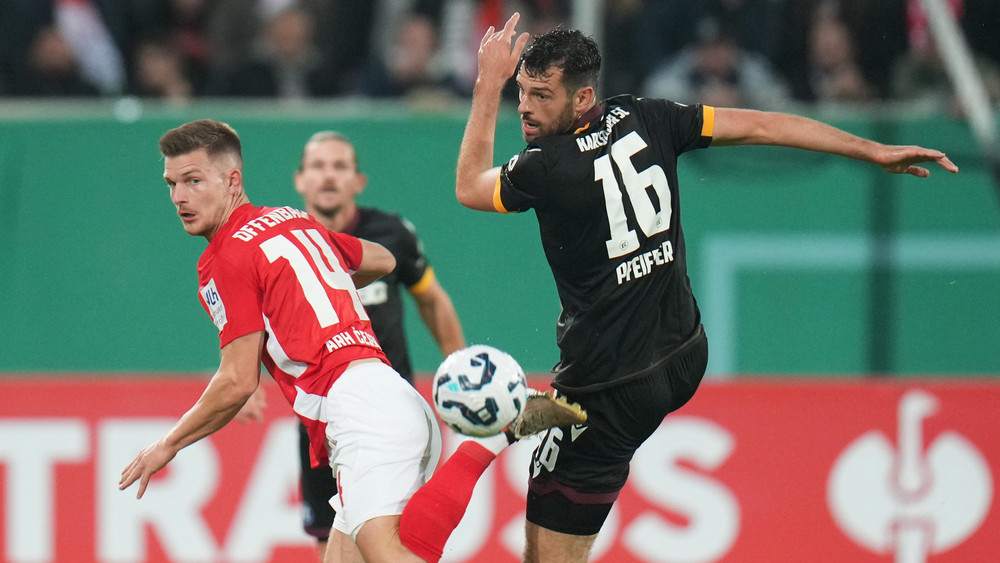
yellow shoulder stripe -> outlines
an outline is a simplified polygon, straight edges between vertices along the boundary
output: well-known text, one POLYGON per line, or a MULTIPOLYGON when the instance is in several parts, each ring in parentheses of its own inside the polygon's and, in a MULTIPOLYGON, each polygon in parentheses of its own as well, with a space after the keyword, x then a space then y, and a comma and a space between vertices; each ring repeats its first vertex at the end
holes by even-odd
POLYGON ((701 134, 702 137, 712 137, 714 134, 715 108, 711 106, 703 105, 703 124, 701 134))
POLYGON ((432 267, 428 266, 422 278, 415 284, 407 288, 411 295, 418 295, 426 291, 432 284, 436 277, 432 267))
POLYGON ((493 198, 493 203, 495 210, 501 213, 510 213, 503 205, 500 193, 501 191, 501 178, 499 174, 498 174, 494 189, 493 198))

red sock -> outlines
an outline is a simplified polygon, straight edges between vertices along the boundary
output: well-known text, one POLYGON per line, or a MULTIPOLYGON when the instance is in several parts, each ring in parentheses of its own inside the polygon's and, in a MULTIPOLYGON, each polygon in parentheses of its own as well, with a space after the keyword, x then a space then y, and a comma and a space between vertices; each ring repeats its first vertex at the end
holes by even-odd
POLYGON ((429 563, 437 563, 442 555, 444 547, 452 531, 457 527, 465 512, 478 480, 497 456, 479 444, 471 441, 462 442, 455 452, 413 496, 401 513, 400 538, 404 546, 429 563))

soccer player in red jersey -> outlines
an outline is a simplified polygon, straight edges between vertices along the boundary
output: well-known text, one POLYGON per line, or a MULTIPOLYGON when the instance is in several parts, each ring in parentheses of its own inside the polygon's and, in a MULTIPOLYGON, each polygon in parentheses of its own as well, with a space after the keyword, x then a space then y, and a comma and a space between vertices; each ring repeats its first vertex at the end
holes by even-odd
MULTIPOLYGON (((356 289, 393 270, 395 259, 383 246, 326 229, 306 213, 292 208, 253 207, 243 188, 241 139, 226 123, 199 119, 166 132, 158 144, 164 159, 164 177, 185 231, 209 241, 198 263, 200 301, 220 332, 221 364, 200 398, 162 439, 143 449, 121 473, 120 490, 138 481, 137 499, 143 496, 152 475, 164 467, 181 449, 226 426, 258 388, 261 362, 272 375, 287 401, 308 429, 312 453, 320 464, 329 463, 337 478, 339 494, 330 501, 338 508, 325 559, 327 563, 351 561, 383 562, 438 561, 448 537, 461 520, 478 478, 511 439, 503 433, 483 439, 466 440, 428 481, 440 454, 440 428, 427 402, 387 362, 356 289)), ((523 436, 553 426, 567 411, 544 396, 522 415, 523 436)))
MULTIPOLYGON (((304 146, 299 166, 294 176, 295 189, 302 196, 305 210, 331 231, 344 233, 380 244, 390 251, 396 259, 396 269, 358 292, 370 317, 373 330, 393 368, 412 385, 414 375, 404 328, 404 292, 411 297, 421 319, 444 357, 466 345, 461 325, 450 297, 436 276, 413 225, 399 215, 371 207, 360 206, 357 199, 367 185, 367 175, 361 171, 355 147, 347 137, 334 131, 320 131, 311 136, 304 146)), ((304 523, 304 529, 319 540, 317 546, 322 559, 335 515, 328 501, 336 492, 336 482, 328 467, 312 467, 304 425, 300 425, 300 460, 304 523)))

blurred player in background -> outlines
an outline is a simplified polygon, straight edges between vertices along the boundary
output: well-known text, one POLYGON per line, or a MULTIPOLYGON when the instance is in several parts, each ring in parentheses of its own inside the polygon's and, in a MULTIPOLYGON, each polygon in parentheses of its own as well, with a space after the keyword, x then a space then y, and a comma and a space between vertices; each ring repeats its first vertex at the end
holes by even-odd
MULTIPOLYGON (((361 300, 370 317, 372 328, 393 368, 408 382, 413 383, 413 372, 404 329, 403 286, 412 296, 422 320, 433 337, 443 357, 465 346, 462 328, 450 298, 437 279, 423 252, 422 244, 411 224, 397 215, 368 207, 358 207, 356 199, 367 185, 367 178, 360 170, 355 148, 343 134, 323 130, 312 136, 305 145, 299 167, 294 176, 295 188, 303 199, 306 211, 331 231, 344 233, 381 244, 392 253, 396 260, 395 270, 358 291, 361 300)), ((311 467, 308 438, 304 424, 300 426, 300 453, 305 531, 319 540, 319 553, 323 554, 335 514, 328 500, 337 493, 336 481, 328 467, 311 467)))
MULTIPOLYGON (((138 481, 137 498, 141 498, 155 473, 167 465, 181 449, 223 428, 237 413, 258 388, 261 362, 271 374, 290 405, 308 429, 312 456, 336 473, 339 493, 332 501, 338 508, 324 561, 328 562, 438 562, 450 534, 460 522, 479 477, 510 441, 505 433, 462 442, 454 454, 427 480, 439 460, 441 442, 437 418, 421 395, 389 366, 356 290, 391 272, 397 263, 390 252, 378 244, 328 230, 304 212, 291 208, 254 207, 243 187, 241 141, 232 127, 216 121, 199 119, 166 132, 159 143, 169 195, 187 234, 205 237, 209 244, 198 263, 200 301, 220 332, 221 364, 200 398, 163 438, 143 449, 122 472, 118 486, 123 490, 138 481)), ((543 396, 523 434, 527 435, 560 423, 559 417, 549 419, 546 407, 557 402, 543 396)))
POLYGON ((941 152, 913 146, 889 146, 857 137, 819 122, 792 115, 679 104, 663 100, 618 96, 599 101, 596 96, 601 58, 597 44, 578 31, 558 29, 536 36, 529 48, 527 33, 515 38, 516 13, 499 32, 490 27, 481 42, 477 83, 458 160, 456 194, 461 204, 474 209, 506 213, 535 209, 543 247, 563 306, 556 330, 561 354, 552 385, 567 398, 581 404, 590 414, 586 425, 550 429, 534 454, 527 500, 525 561, 546 563, 585 561, 595 538, 627 478, 629 462, 637 448, 658 428, 664 417, 693 397, 707 366, 707 342, 686 270, 686 250, 680 222, 677 157, 688 150, 725 145, 779 145, 834 154, 877 164, 888 172, 926 177, 930 171, 914 164, 931 161, 954 173, 958 168, 941 152), (500 167, 494 167, 494 138, 503 87, 516 72, 522 135, 528 146, 500 167))

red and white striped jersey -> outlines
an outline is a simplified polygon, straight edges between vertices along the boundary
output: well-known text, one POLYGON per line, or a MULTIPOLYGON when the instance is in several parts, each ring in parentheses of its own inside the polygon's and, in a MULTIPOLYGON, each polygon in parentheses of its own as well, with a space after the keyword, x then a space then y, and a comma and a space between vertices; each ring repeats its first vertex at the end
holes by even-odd
POLYGON ((335 380, 352 360, 375 357, 388 363, 374 334, 351 277, 362 260, 362 246, 357 238, 328 230, 303 211, 288 207, 270 208, 245 204, 236 210, 213 238, 198 262, 200 301, 219 330, 220 346, 224 347, 236 338, 258 331, 267 332, 262 362, 277 382, 283 394, 309 430, 314 466, 327 463, 323 400, 335 380))

